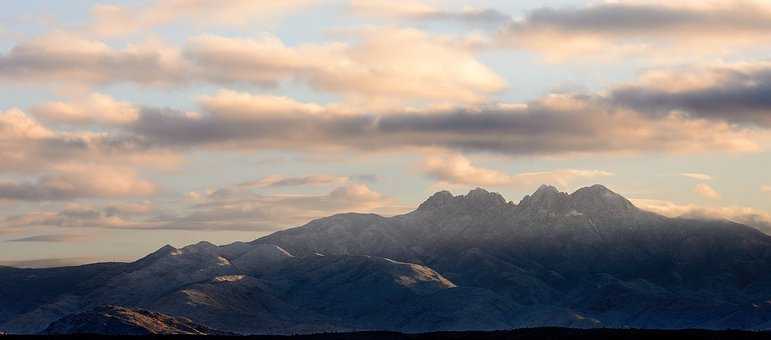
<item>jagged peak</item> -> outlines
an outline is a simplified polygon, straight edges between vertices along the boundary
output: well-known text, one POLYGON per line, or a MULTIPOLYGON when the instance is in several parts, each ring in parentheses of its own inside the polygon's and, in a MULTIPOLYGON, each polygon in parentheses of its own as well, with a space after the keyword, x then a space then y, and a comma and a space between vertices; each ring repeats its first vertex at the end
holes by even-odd
POLYGON ((559 194, 560 192, 555 186, 544 184, 543 184, 539 186, 539 187, 534 193, 533 195, 537 195, 552 194, 554 193, 559 194))
POLYGON ((422 210, 442 207, 447 205, 451 203, 456 197, 450 192, 445 190, 446 191, 440 191, 433 194, 418 207, 418 210, 422 210))
POLYGON ((507 203, 504 197, 498 193, 494 192, 490 192, 484 189, 477 187, 464 196, 465 199, 470 201, 482 203, 491 203, 496 205, 505 204, 507 203))
POLYGON ((570 195, 571 200, 573 205, 580 211, 586 212, 599 210, 620 212, 633 211, 638 210, 631 202, 624 197, 614 192, 602 185, 597 184, 579 189, 570 195))
POLYGON ((581 188, 570 194, 564 192, 560 192, 556 187, 549 185, 542 185, 533 194, 525 196, 519 204, 519 208, 537 211, 541 213, 555 213, 559 216, 566 214, 578 215, 588 213, 595 215, 609 213, 620 214, 639 210, 627 199, 604 186, 599 184, 581 188))
POLYGON ((488 207, 500 206, 507 204, 505 198, 497 192, 491 192, 481 188, 475 188, 465 195, 455 196, 448 191, 440 191, 435 193, 431 196, 418 207, 418 210, 427 210, 448 207, 472 207, 476 209, 482 209, 488 207))
POLYGON ((162 247, 158 249, 155 253, 169 253, 173 252, 178 251, 178 249, 168 244, 167 244, 162 247))
POLYGON ((213 249, 218 247, 212 243, 207 241, 201 241, 197 243, 192 245, 188 245, 180 250, 187 251, 193 251, 193 252, 213 249))
POLYGON ((567 198, 567 194, 558 190, 555 186, 543 184, 531 195, 527 195, 520 201, 519 206, 526 208, 536 208, 542 210, 548 210, 556 208, 559 205, 567 198))
POLYGON ((154 252, 149 254, 142 258, 136 261, 135 263, 146 263, 153 260, 172 255, 177 254, 181 251, 180 250, 168 244, 167 244, 154 252))
POLYGON ((581 192, 586 192, 598 194, 604 194, 609 193, 620 196, 606 187, 606 186, 599 184, 595 184, 590 186, 580 188, 573 193, 574 194, 581 192))

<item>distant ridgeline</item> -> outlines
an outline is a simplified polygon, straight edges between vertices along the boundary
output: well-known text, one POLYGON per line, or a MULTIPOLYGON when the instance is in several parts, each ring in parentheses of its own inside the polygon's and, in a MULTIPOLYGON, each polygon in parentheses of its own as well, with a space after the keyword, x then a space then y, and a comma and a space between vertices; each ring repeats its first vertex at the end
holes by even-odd
MULTIPOLYGON (((440 331, 483 331, 533 327, 681 329, 685 328, 771 330, 771 238, 755 229, 734 222, 669 218, 638 209, 628 200, 598 184, 567 194, 545 185, 516 204, 480 188, 461 196, 439 191, 410 213, 387 218, 372 214, 342 214, 316 220, 300 227, 281 231, 251 242, 217 246, 204 242, 179 249, 167 246, 133 263, 106 263, 64 268, 36 269, 0 268, 0 329, 13 334, 70 334, 77 333, 126 334, 297 334, 383 330, 412 333, 440 331)), ((599 334, 617 336, 637 331, 598 330, 594 332, 551 330, 519 330, 528 336, 569 332, 582 339, 599 334)), ((404 339, 471 339, 462 333, 451 335, 398 335, 404 339)), ((511 333, 473 334, 474 339, 498 339, 511 333)), ((765 333, 730 333, 740 337, 758 337, 765 333)), ((641 332, 649 337, 673 333, 641 332)))

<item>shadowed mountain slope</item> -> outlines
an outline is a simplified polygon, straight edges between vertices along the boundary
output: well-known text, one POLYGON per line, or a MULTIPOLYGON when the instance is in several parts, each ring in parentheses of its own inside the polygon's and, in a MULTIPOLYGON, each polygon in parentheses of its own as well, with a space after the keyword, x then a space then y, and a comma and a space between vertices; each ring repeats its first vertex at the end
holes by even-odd
POLYGON ((185 317, 207 327, 245 334, 285 334, 333 331, 384 330, 415 332, 446 330, 492 330, 534 326, 747 329, 771 329, 771 271, 771 237, 752 228, 731 222, 669 218, 638 209, 630 201, 598 184, 568 194, 546 185, 514 204, 501 196, 478 188, 460 196, 438 191, 411 213, 392 217, 353 213, 330 216, 249 242, 218 246, 205 242, 177 249, 169 245, 135 262, 33 270, 0 268, 0 329, 15 333, 37 333, 58 319, 109 304, 185 317))

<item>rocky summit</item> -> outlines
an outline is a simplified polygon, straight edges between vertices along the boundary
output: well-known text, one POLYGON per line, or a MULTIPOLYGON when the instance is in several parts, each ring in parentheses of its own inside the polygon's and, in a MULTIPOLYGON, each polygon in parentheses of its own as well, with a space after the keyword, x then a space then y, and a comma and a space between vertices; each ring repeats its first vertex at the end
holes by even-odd
POLYGON ((540 326, 677 329, 685 328, 771 330, 771 237, 755 229, 735 222, 669 218, 636 208, 628 199, 598 184, 568 194, 546 185, 516 203, 480 188, 459 197, 445 191, 436 193, 410 213, 391 217, 350 213, 331 216, 251 241, 219 246, 204 242, 181 248, 166 246, 134 263, 105 263, 74 267, 41 269, 0 268, 0 331, 23 334, 88 332, 116 334, 233 332, 239 334, 290 334, 376 330, 411 332, 454 330, 494 330, 540 326))

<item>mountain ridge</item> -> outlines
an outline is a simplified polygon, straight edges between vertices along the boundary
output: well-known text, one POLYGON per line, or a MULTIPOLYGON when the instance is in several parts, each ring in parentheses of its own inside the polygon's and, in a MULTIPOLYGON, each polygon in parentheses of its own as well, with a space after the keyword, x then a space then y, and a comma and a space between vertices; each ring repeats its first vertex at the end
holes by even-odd
POLYGON ((507 202, 502 195, 478 188, 458 197, 445 190, 435 193, 411 212, 391 217, 351 213, 333 215, 253 240, 217 246, 206 241, 180 248, 168 245, 134 262, 38 270, 0 268, 0 329, 18 333, 36 333, 61 318, 110 304, 187 318, 206 327, 242 334, 284 334, 384 329, 396 331, 487 330, 543 326, 592 327, 771 329, 771 308, 766 308, 771 291, 771 238, 755 229, 737 223, 669 218, 639 209, 627 199, 598 184, 568 194, 546 184, 517 203, 507 202))

